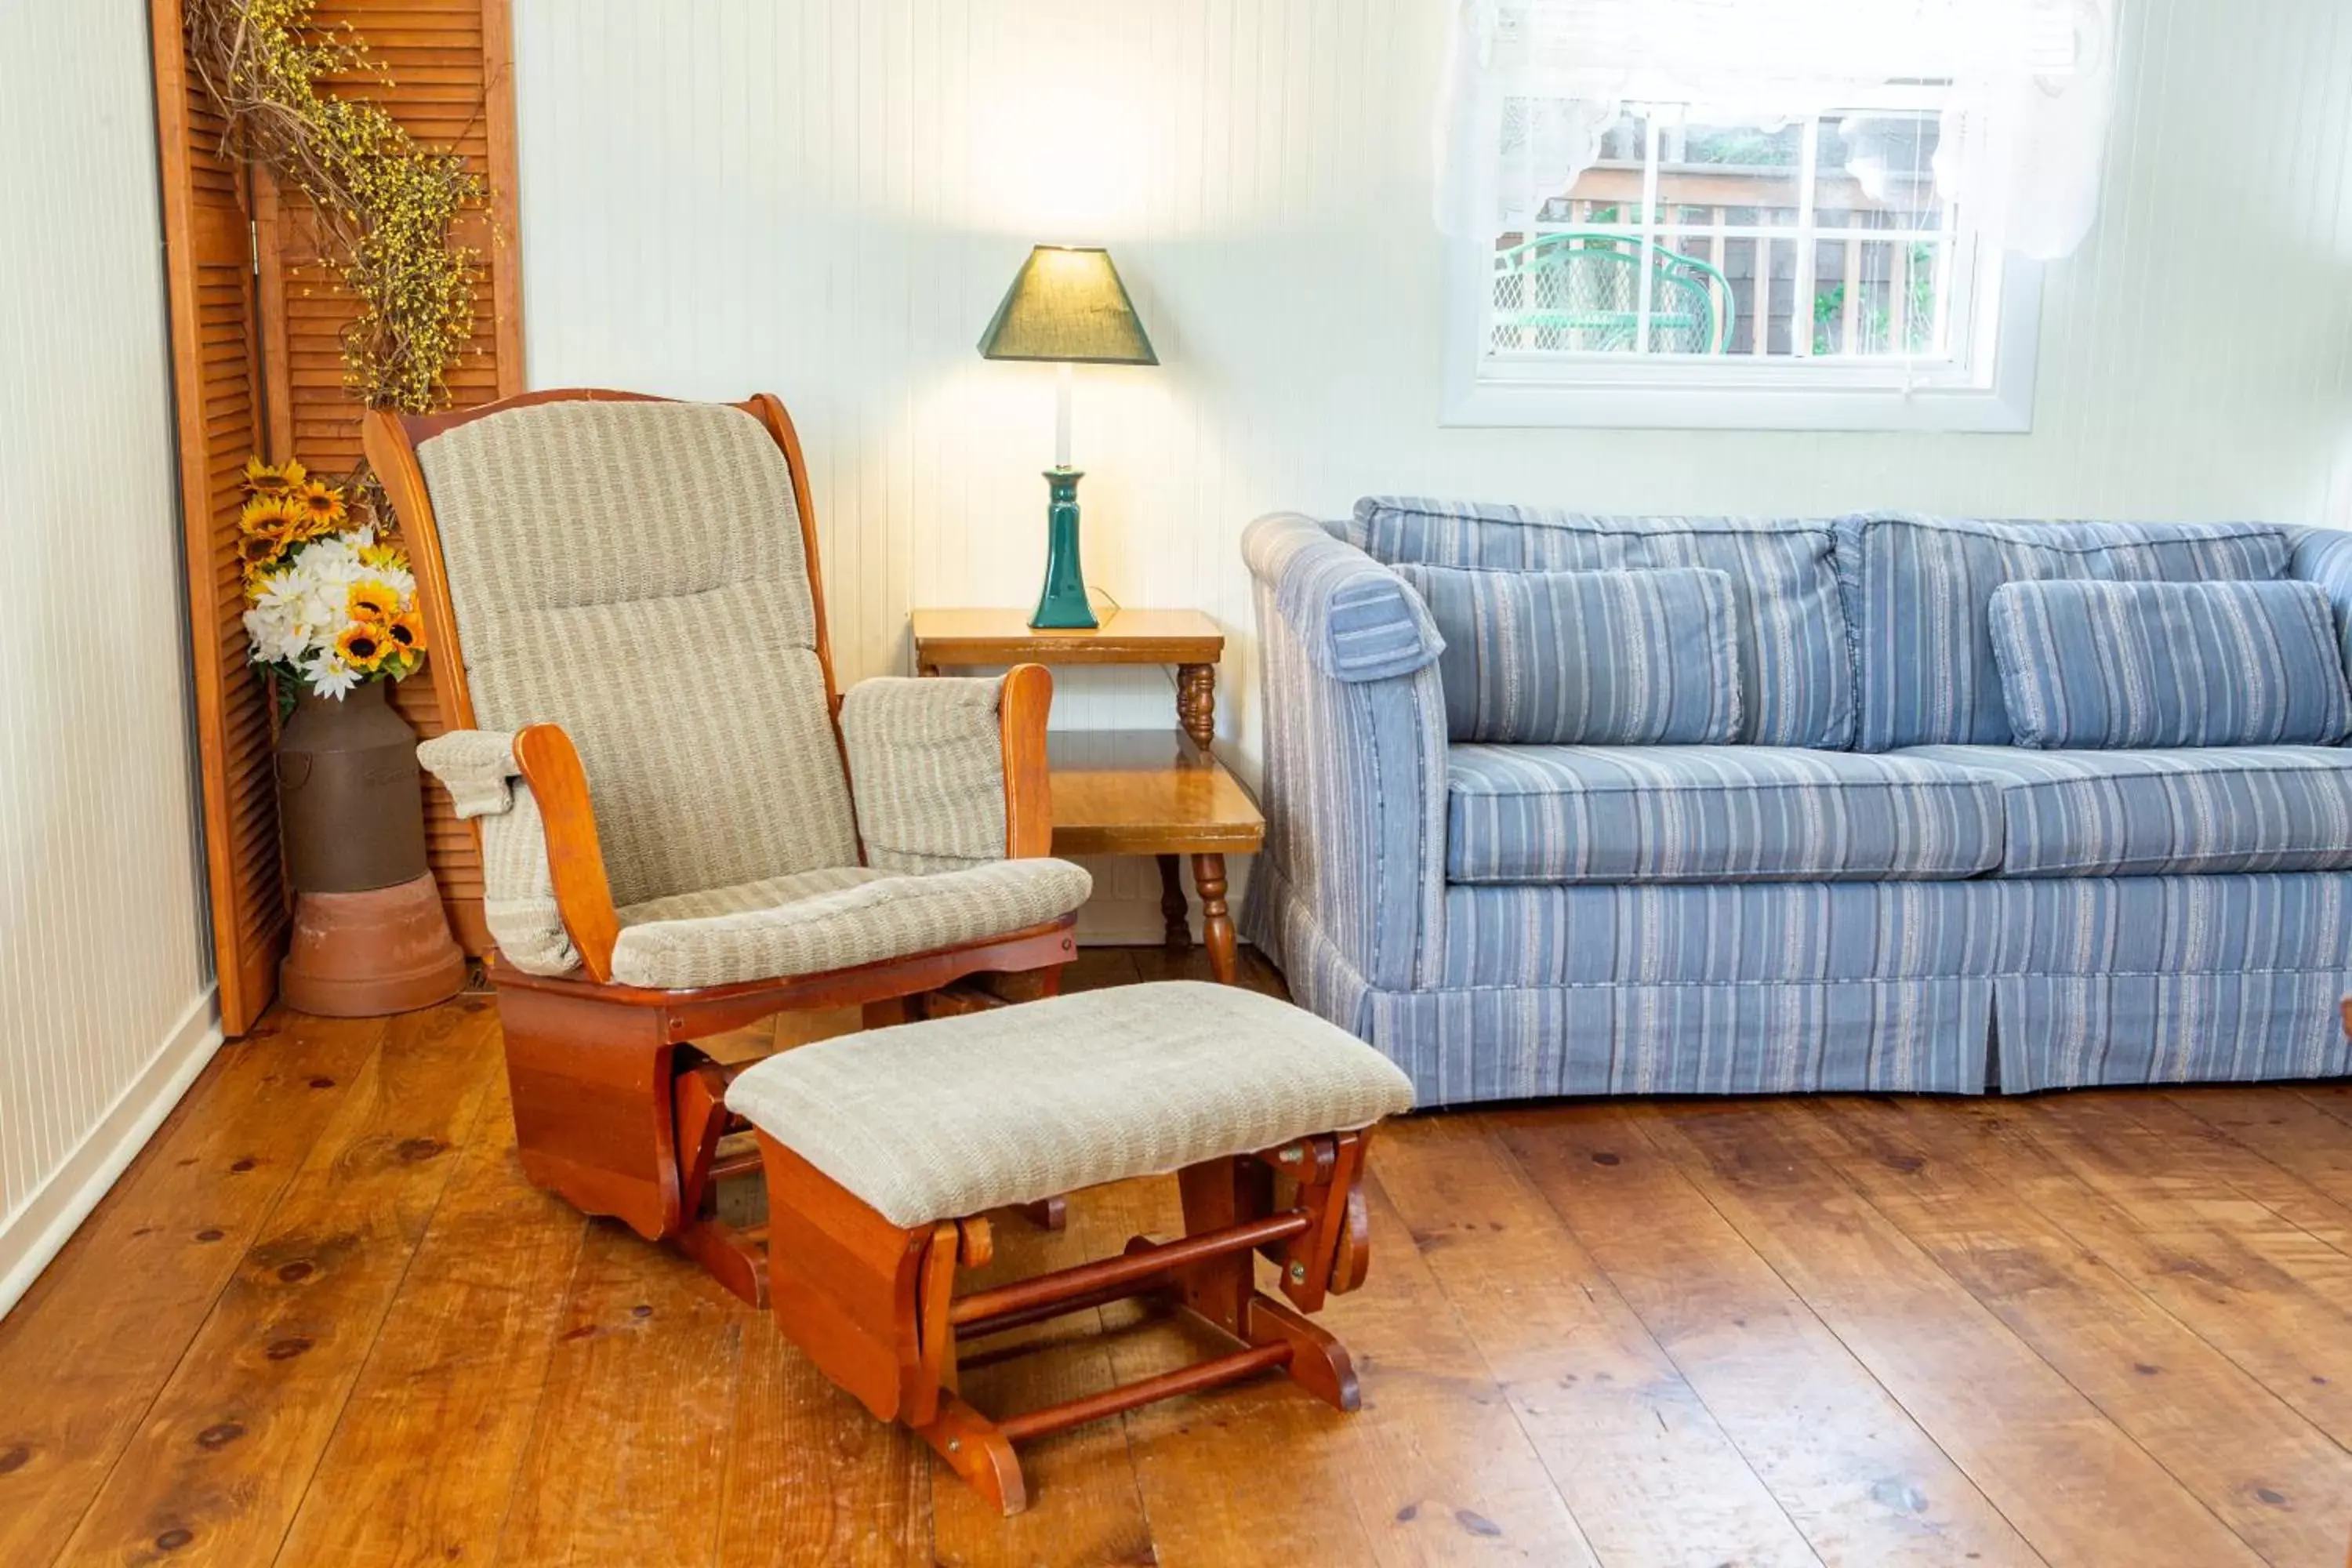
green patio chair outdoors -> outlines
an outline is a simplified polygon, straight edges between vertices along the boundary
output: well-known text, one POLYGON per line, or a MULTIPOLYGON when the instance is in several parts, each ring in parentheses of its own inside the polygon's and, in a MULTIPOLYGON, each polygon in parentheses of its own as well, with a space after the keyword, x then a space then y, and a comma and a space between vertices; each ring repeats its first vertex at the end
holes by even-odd
POLYGON ((1648 348, 1650 353, 1724 353, 1731 339, 1733 296, 1728 279, 1710 263, 1633 236, 1571 231, 1546 236, 1496 253, 1493 347, 1504 351, 1612 352, 1633 348, 1640 327, 1640 286, 1644 257, 1653 279, 1648 348))

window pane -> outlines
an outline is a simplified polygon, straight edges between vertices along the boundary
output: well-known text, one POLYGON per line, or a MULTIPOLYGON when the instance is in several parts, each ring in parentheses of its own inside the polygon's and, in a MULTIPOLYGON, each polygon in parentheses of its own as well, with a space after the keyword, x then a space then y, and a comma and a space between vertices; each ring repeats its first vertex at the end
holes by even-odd
POLYGON ((1682 233, 1661 241, 1660 276, 1654 285, 1652 353, 1709 354, 1727 352, 1737 322, 1737 290, 1727 270, 1735 247, 1742 242, 1701 231, 1682 233))
POLYGON ((1708 216, 1696 221, 1709 222, 1718 210, 1731 225, 1795 226, 1799 217, 1803 126, 1794 123, 1777 129, 1706 123, 1703 111, 1692 110, 1690 122, 1662 127, 1658 191, 1662 206, 1696 208, 1708 216))
POLYGON ((1594 134, 1590 104, 1538 99, 1515 100, 1505 119, 1502 216, 1496 232, 1489 303, 1489 352, 1509 354, 1740 355, 1769 360, 1932 356, 1941 353, 1951 216, 1937 188, 1933 165, 1942 130, 1937 110, 1906 105, 1756 124, 1686 104, 1633 104, 1594 134), (1657 204, 1645 221, 1642 197, 1653 184, 1657 204), (1571 178, 1567 171, 1589 151, 1596 156, 1571 178))
POLYGON ((1815 354, 1922 355, 1937 352, 1938 262, 1944 242, 1937 240, 1824 240, 1818 246, 1813 351, 1815 354))
POLYGON ((1578 226, 1624 225, 1638 226, 1643 220, 1643 161, 1648 132, 1648 114, 1628 110, 1600 136, 1597 159, 1579 175, 1563 198, 1549 204, 1544 222, 1578 226))
POLYGON ((1556 226, 1584 218, 1589 210, 1610 202, 1623 201, 1622 222, 1637 222, 1645 126, 1637 116, 1624 115, 1599 133, 1600 164, 1580 179, 1571 178, 1594 144, 1590 105, 1577 100, 1522 97, 1505 100, 1500 130, 1496 185, 1498 229, 1521 230, 1537 224, 1556 226))
POLYGON ((1742 345, 1749 353, 1785 356, 1792 353, 1789 321, 1793 306, 1795 247, 1793 241, 1761 239, 1756 242, 1754 268, 1742 345))
POLYGON ((1815 195, 1816 221, 1824 227, 1933 229, 1942 226, 1942 203, 1937 192, 1933 159, 1940 141, 1940 120, 1933 110, 1920 111, 1875 111, 1828 117, 1820 123, 1815 195))
POLYGON ((1884 351, 1861 346, 1870 341, 1869 321, 1864 311, 1869 241, 1823 238, 1817 245, 1811 353, 1820 356, 1884 351))
POLYGON ((1638 237, 1569 232, 1506 249, 1499 258, 1494 287, 1494 348, 1501 352, 1618 353, 1633 351, 1640 338, 1642 241, 1638 237))
POLYGON ((1769 250, 1769 242, 1743 237, 1727 239, 1723 269, 1730 282, 1732 298, 1726 347, 1727 353, 1745 354, 1755 353, 1755 325, 1758 319, 1758 301, 1769 299, 1769 289, 1759 286, 1765 270, 1760 265, 1769 250))

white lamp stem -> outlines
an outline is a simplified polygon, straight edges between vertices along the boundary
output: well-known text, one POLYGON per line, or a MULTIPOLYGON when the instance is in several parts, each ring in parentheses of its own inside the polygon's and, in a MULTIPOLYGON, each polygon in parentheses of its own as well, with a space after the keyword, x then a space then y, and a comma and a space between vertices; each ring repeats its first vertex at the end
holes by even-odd
POLYGON ((1064 362, 1057 365, 1057 388, 1055 467, 1066 468, 1072 465, 1072 417, 1074 371, 1071 363, 1064 362))

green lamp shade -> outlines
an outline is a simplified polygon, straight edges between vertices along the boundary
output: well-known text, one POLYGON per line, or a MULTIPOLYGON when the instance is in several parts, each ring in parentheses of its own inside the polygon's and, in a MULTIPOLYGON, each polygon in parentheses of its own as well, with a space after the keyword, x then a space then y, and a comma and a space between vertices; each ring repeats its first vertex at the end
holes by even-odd
POLYGON ((1108 252, 1100 247, 1038 246, 1025 260, 979 343, 982 355, 992 360, 1156 365, 1157 357, 1108 252))

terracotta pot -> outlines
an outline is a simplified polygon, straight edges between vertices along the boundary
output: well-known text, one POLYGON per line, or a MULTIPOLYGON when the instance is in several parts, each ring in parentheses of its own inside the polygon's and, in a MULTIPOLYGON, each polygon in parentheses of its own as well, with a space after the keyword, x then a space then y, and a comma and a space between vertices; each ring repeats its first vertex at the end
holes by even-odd
POLYGON ((452 938, 426 860, 415 733, 389 706, 387 682, 370 682, 340 700, 301 692, 279 739, 278 777, 288 880, 297 893, 291 941, 280 977, 283 1000, 299 1011, 337 1016, 377 1016, 431 1005, 455 994, 465 980, 465 960, 452 938))
POLYGON ((279 973, 284 1004, 304 1013, 331 1016, 375 1016, 429 1006, 450 998, 464 985, 465 958, 452 939, 435 881, 428 873, 390 887, 353 892, 301 893, 296 900, 290 950, 279 973))

